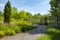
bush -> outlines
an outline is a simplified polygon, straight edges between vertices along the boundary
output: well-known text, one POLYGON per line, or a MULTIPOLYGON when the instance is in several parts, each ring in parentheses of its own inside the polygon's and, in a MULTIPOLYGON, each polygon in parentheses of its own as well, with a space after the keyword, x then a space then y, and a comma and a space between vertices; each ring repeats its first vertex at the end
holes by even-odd
POLYGON ((4 36, 5 35, 4 31, 0 31, 0 38, 4 36))
POLYGON ((0 30, 4 31, 9 29, 9 27, 2 26, 1 25, 0 30))
POLYGON ((35 40, 51 40, 49 35, 45 35, 41 37, 35 40))
POLYGON ((17 26, 13 27, 9 27, 17 33, 21 32, 21 29, 17 26))
POLYGON ((18 20, 17 25, 23 25, 21 24, 26 25, 32 25, 32 22, 24 21, 19 21, 18 20))
POLYGON ((45 35, 35 40, 60 40, 60 29, 58 28, 52 27, 50 28, 49 26, 45 34, 45 35))
POLYGON ((32 29, 32 26, 27 25, 23 25, 21 26, 20 26, 22 31, 27 31, 32 29))
POLYGON ((15 31, 11 29, 7 29, 9 30, 5 30, 5 34, 8 35, 14 35, 15 33, 15 31))
POLYGON ((0 30, 4 31, 5 35, 14 35, 15 33, 15 31, 11 29, 7 26, 2 26, 1 28, 0 26, 0 30))

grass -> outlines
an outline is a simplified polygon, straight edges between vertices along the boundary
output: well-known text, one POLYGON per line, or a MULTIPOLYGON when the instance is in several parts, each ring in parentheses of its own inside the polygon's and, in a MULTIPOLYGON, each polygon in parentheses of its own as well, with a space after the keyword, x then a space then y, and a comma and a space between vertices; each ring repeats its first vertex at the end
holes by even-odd
POLYGON ((50 28, 50 26, 47 30, 45 35, 41 37, 37 38, 37 40, 60 40, 60 29, 58 28, 52 28, 54 27, 50 28))

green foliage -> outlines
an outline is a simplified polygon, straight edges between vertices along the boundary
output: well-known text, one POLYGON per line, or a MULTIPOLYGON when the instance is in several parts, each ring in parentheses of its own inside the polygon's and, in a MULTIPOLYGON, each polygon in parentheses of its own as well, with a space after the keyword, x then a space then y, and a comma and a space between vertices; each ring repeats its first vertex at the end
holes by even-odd
POLYGON ((11 17, 15 19, 19 19, 19 16, 18 11, 16 7, 12 7, 14 8, 11 8, 11 17))
POLYGON ((27 20, 28 16, 27 18, 27 13, 23 10, 19 12, 20 18, 24 20, 27 20))
POLYGON ((1 25, 0 30, 3 30, 4 31, 9 29, 9 27, 3 26, 2 27, 1 25))
POLYGON ((3 21, 3 13, 4 12, 0 11, 0 21, 3 21))
POLYGON ((4 31, 5 35, 14 35, 15 33, 15 31, 6 26, 2 26, 1 28, 0 26, 0 30, 4 31))
POLYGON ((17 26, 12 25, 14 26, 6 25, 0 25, 0 30, 4 31, 5 35, 14 35, 16 33, 26 31, 30 30, 34 27, 30 26, 33 24, 30 22, 26 21, 22 21, 17 24, 15 25, 17 26))
POLYGON ((33 27, 30 25, 20 24, 22 25, 19 24, 18 26, 20 27, 22 32, 25 31, 31 30, 33 27))
POLYGON ((9 1, 8 1, 5 6, 4 13, 4 22, 8 24, 10 23, 11 13, 11 5, 9 1), (8 20, 7 21, 7 19, 8 19, 8 20))
POLYGON ((32 25, 31 27, 32 23, 33 22, 24 21, 20 21, 20 23, 19 21, 17 25, 21 28, 22 31, 27 31, 32 29, 32 25))
POLYGON ((5 29, 5 34, 8 35, 12 35, 16 34, 14 30, 10 29, 6 30, 5 29))
POLYGON ((22 25, 21 28, 22 31, 27 31, 32 29, 32 26, 26 25, 22 25))
POLYGON ((60 40, 60 29, 59 28, 55 28, 51 27, 51 29, 49 26, 48 28, 45 35, 35 40, 60 40))
POLYGON ((0 16, 3 16, 3 12, 1 10, 0 12, 0 16))
POLYGON ((46 15, 44 15, 44 24, 47 25, 48 23, 47 24, 48 18, 48 16, 46 15))
POLYGON ((60 5, 60 0, 51 0, 50 3, 51 7, 51 11, 50 11, 53 16, 57 16, 60 15, 59 12, 60 14, 59 10, 60 12, 60 7, 59 3, 60 5))
POLYGON ((13 26, 15 27, 9 27, 16 32, 16 33, 21 32, 21 28, 17 26, 13 26))
POLYGON ((45 35, 41 37, 36 39, 37 40, 51 40, 49 35, 45 35))
POLYGON ((60 0, 51 0, 50 2, 51 8, 50 12, 52 16, 53 17, 55 18, 53 19, 54 18, 51 19, 56 21, 55 22, 57 25, 58 26, 60 22, 60 0))
POLYGON ((32 25, 32 22, 26 21, 18 21, 18 23, 16 24, 21 25, 32 25))
POLYGON ((33 19, 32 20, 33 24, 42 24, 43 18, 43 17, 39 12, 38 14, 34 14, 33 19))
POLYGON ((5 35, 4 31, 0 31, 0 38, 4 36, 5 35))
POLYGON ((27 17, 27 21, 32 21, 33 15, 31 13, 27 12, 26 11, 27 17))

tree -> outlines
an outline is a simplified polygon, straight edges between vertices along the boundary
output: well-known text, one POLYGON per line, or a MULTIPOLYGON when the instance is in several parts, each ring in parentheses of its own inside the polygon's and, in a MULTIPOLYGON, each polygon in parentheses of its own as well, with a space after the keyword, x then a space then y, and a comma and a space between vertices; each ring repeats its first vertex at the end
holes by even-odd
POLYGON ((3 16, 3 12, 1 10, 0 12, 0 16, 3 16))
POLYGON ((27 20, 30 21, 32 21, 32 14, 28 12, 26 12, 27 16, 27 20))
POLYGON ((16 7, 12 7, 14 8, 11 8, 11 17, 15 19, 19 19, 19 16, 17 15, 19 15, 18 12, 17 8, 16 7))
POLYGON ((40 25, 41 19, 42 18, 40 13, 37 14, 34 14, 33 19, 34 24, 35 23, 39 23, 40 25))
POLYGON ((60 10, 60 0, 51 0, 50 3, 51 7, 51 11, 50 11, 53 16, 58 16, 60 14, 58 13, 60 10))
POLYGON ((0 21, 3 21, 3 13, 4 12, 0 11, 0 21))
POLYGON ((22 9, 19 13, 20 19, 27 20, 28 16, 27 18, 27 13, 23 10, 22 9))
POLYGON ((60 16, 60 0, 51 0, 50 3, 51 7, 51 11, 50 12, 52 16, 54 16, 57 24, 58 26, 58 23, 60 19, 59 20, 60 16))
POLYGON ((10 1, 8 1, 5 6, 4 13, 4 24, 9 24, 10 23, 11 13, 11 6, 10 1))
POLYGON ((47 18, 48 19, 47 17, 49 16, 45 15, 44 16, 44 24, 47 25, 47 20, 48 22, 47 18))

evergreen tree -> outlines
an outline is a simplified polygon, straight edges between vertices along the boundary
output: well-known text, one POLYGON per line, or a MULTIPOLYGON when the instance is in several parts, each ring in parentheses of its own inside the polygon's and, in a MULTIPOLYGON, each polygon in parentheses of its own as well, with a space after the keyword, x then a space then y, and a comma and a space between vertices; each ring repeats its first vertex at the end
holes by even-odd
POLYGON ((55 19, 58 26, 58 23, 60 19, 59 20, 60 16, 60 0, 51 0, 50 3, 51 7, 51 11, 50 11, 52 16, 56 18, 55 19))
POLYGON ((10 23, 11 11, 11 5, 9 1, 8 1, 5 6, 4 13, 4 23, 9 24, 10 23))

